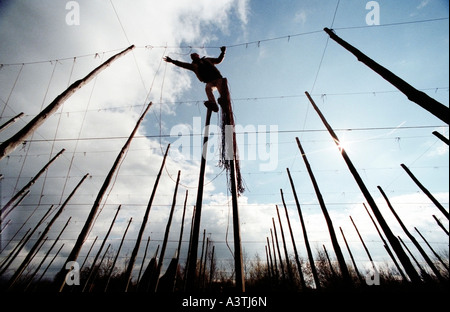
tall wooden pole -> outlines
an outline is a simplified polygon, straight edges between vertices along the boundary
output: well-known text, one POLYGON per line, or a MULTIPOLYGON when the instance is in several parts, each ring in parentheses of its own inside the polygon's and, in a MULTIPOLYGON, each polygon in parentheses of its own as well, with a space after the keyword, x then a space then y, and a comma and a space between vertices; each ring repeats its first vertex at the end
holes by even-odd
POLYGON ((209 127, 212 112, 211 109, 207 109, 202 149, 202 153, 198 186, 197 197, 196 201, 194 221, 192 230, 192 234, 190 242, 190 250, 189 261, 187 269, 187 273, 186 290, 194 289, 196 277, 197 267, 198 248, 200 227, 202 210, 204 177, 205 175, 207 153, 208 151, 209 127))
POLYGON ((84 292, 93 274, 98 268, 96 268, 96 263, 100 255, 113 227, 115 223, 115 221, 121 208, 121 205, 119 205, 114 216, 109 228, 103 239, 101 244, 91 265, 88 276, 84 284, 82 291, 84 292))
MULTIPOLYGON (((183 236, 185 219, 186 209, 188 197, 188 190, 186 190, 186 192, 183 210, 182 217, 180 233, 180 235, 177 250, 176 260, 177 266, 177 271, 180 257, 182 242, 182 238, 183 236)), ((173 291, 175 291, 176 285, 176 279, 177 275, 175 275, 175 277, 173 285, 173 291)))
POLYGON ((450 112, 449 108, 429 96, 423 92, 418 90, 396 75, 370 58, 354 47, 339 37, 331 30, 324 27, 324 31, 335 41, 347 50, 357 57, 358 61, 363 63, 376 72, 393 85, 408 97, 408 99, 414 102, 443 121, 448 124, 449 120, 450 112))
POLYGON ((431 193, 414 175, 405 164, 401 164, 401 166, 416 184, 429 198, 436 206, 446 218, 450 220, 450 217, 449 212, 447 212, 445 208, 441 205, 431 193))
MULTIPOLYGON (((245 284, 243 262, 242 250, 240 230, 240 221, 239 217, 237 184, 236 175, 236 151, 235 149, 237 144, 233 144, 233 158, 230 164, 230 174, 232 199, 233 215, 233 224, 234 246, 234 251, 236 279, 236 288, 238 292, 245 292, 245 284)), ((235 142, 235 134, 233 129, 233 139, 235 142)))
POLYGON ((35 183, 40 176, 48 169, 51 164, 65 152, 65 149, 63 149, 53 157, 35 176, 18 192, 2 207, 1 212, 1 217, 2 219, 6 217, 14 208, 8 210, 8 209, 16 200, 27 192, 35 183))
MULTIPOLYGON (((112 180, 114 175, 123 159, 139 127, 150 107, 152 103, 150 102, 138 120, 133 130, 115 160, 114 163, 105 179, 104 183, 100 189, 89 214, 72 250, 67 259, 67 261, 76 261, 84 243, 94 223, 94 221, 103 198, 112 180)), ((66 271, 65 264, 55 278, 55 283, 59 288, 60 293, 65 285, 65 275, 66 271)))
POLYGON ((169 215, 165 231, 163 243, 161 250, 161 253, 157 269, 157 280, 154 291, 152 292, 156 292, 158 288, 159 280, 159 275, 161 271, 164 260, 165 253, 169 236, 172 220, 175 208, 176 202, 177 193, 180 180, 180 177, 181 171, 178 171, 177 179, 174 192, 171 209, 169 215))
POLYGON ((450 272, 449 267, 442 259, 439 255, 432 247, 426 239, 417 228, 418 227, 414 227, 414 228, 419 235, 423 240, 432 252, 434 255, 445 268, 450 272))
MULTIPOLYGON (((280 275, 279 272, 277 261, 276 250, 275 246, 275 242, 273 234, 273 231, 271 227, 270 231, 272 244, 274 265, 275 271, 275 275, 278 282, 278 280, 280 275)), ((280 260, 281 262, 281 259, 280 260)))
POLYGON ((276 209, 279 223, 281 235, 282 237, 283 247, 285 255, 286 260, 286 264, 289 280, 291 284, 294 281, 292 269, 290 264, 289 255, 287 249, 285 237, 283 228, 279 211, 278 206, 276 206, 276 209))
POLYGON ((269 239, 270 238, 266 237, 267 242, 268 254, 269 254, 270 266, 271 277, 275 280, 277 279, 274 268, 272 256, 270 245, 269 239))
POLYGON ((306 284, 302 270, 302 266, 299 257, 293 233, 287 208, 284 198, 284 195, 282 189, 280 189, 281 197, 285 212, 289 230, 293 246, 294 254, 299 274, 300 279, 300 283, 302 287, 303 290, 307 289, 306 288, 306 284))
POLYGON ((16 270, 9 282, 9 287, 13 285, 17 280, 17 279, 28 265, 31 261, 31 259, 36 251, 42 240, 46 237, 54 223, 58 218, 61 214, 66 206, 78 189, 88 176, 90 174, 86 174, 77 185, 64 202, 47 225, 45 229, 41 232, 39 237, 33 246, 30 250, 25 258, 16 270))
POLYGON ((147 225, 149 215, 152 205, 160 179, 166 160, 170 146, 169 143, 165 152, 161 166, 156 178, 150 198, 148 203, 138 235, 134 248, 132 252, 128 266, 125 275, 126 284, 125 288, 125 292, 127 292, 132 278, 132 273, 134 265, 139 249, 146 225, 147 225))
POLYGON ((350 256, 352 262, 355 270, 355 272, 361 284, 365 283, 357 267, 357 265, 354 258, 352 253, 345 236, 343 231, 341 227, 339 227, 341 233, 344 240, 345 244, 350 256))
POLYGON ((370 261, 374 270, 376 271, 377 270, 372 257, 358 229, 352 217, 350 215, 350 219, 354 227, 361 242, 366 253, 367 254, 370 261))
POLYGON ((365 204, 363 202, 363 205, 371 220, 375 227, 378 234, 382 241, 387 252, 391 258, 398 271, 402 277, 404 281, 408 281, 408 280, 405 274, 398 263, 390 248, 388 244, 384 238, 378 227, 376 223, 365 204))
POLYGON ((109 286, 110 281, 119 255, 125 238, 128 231, 129 227, 132 222, 132 218, 130 218, 121 240, 118 250, 112 264, 111 265, 110 270, 108 274, 107 273, 108 277, 104 290, 104 292, 106 292, 109 286))
POLYGON ((279 243, 276 226, 275 223, 274 218, 272 218, 273 225, 273 229, 275 236, 277 250, 280 264, 282 276, 283 281, 284 280, 286 280, 286 278, 284 266, 283 261, 281 255, 279 243))
POLYGON ((1 125, 0 126, 0 132, 4 130, 14 123, 17 119, 21 118, 24 114, 22 111, 21 113, 20 113, 14 117, 13 117, 5 123, 1 125))
POLYGON ((351 285, 351 278, 344 257, 337 239, 336 233, 334 229, 333 223, 327 209, 322 195, 317 182, 314 175, 305 152, 297 136, 296 141, 301 153, 303 159, 311 180, 323 214, 327 225, 330 237, 339 265, 342 276, 345 283, 349 286, 351 285))
POLYGON ((440 228, 449 236, 450 236, 449 232, 445 227, 435 215, 433 215, 433 217, 440 228))
POLYGON ((415 238, 409 231, 404 224, 394 209, 388 198, 385 193, 379 185, 378 188, 386 201, 388 205, 388 206, 397 220, 403 230, 408 237, 413 243, 420 253, 425 260, 428 265, 439 280, 443 281, 445 280, 442 276, 439 271, 436 267, 423 249, 415 238))
POLYGON ((307 252, 310 265, 313 277, 316 286, 316 290, 321 288, 320 283, 315 265, 313 256, 309 242, 307 232, 300 205, 295 188, 289 169, 287 167, 287 171, 289 179, 294 196, 298 211, 302 228, 305 245, 307 252))
POLYGON ((447 138, 443 135, 437 131, 433 131, 432 134, 434 135, 442 141, 448 145, 449 145, 449 139, 447 138))
POLYGON ((75 92, 88 83, 98 74, 109 66, 117 59, 134 49, 134 44, 123 51, 113 56, 95 69, 82 79, 76 81, 71 85, 62 93, 58 96, 43 110, 24 127, 12 137, 4 142, 0 146, 0 160, 2 159, 10 153, 45 122, 47 118, 56 112, 66 100, 70 98, 75 92))
POLYGON ((308 98, 336 144, 339 148, 342 156, 355 180, 371 208, 373 213, 384 232, 388 240, 406 271, 412 282, 416 283, 420 283, 420 278, 417 272, 414 268, 409 258, 403 249, 398 240, 394 235, 381 213, 373 198, 364 183, 361 177, 346 152, 346 150, 341 147, 339 139, 307 91, 306 94, 308 98))

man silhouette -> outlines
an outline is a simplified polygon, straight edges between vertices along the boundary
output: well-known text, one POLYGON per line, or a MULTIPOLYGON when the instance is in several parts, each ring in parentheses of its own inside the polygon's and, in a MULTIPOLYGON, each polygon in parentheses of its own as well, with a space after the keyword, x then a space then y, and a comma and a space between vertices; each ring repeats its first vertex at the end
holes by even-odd
POLYGON ((220 95, 218 101, 222 106, 226 101, 228 95, 228 91, 226 78, 223 78, 220 72, 215 65, 221 63, 225 55, 226 47, 224 46, 220 48, 222 53, 217 58, 201 57, 196 53, 191 54, 192 63, 187 63, 176 60, 174 60, 167 56, 164 59, 165 61, 194 72, 200 81, 206 83, 205 90, 208 100, 204 102, 205 106, 215 112, 218 112, 218 107, 212 90, 217 89, 220 95))

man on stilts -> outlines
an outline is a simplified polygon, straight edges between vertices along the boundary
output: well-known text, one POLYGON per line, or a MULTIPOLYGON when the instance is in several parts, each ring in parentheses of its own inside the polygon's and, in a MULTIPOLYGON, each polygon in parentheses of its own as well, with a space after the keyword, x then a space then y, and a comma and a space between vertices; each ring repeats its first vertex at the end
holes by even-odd
POLYGON ((204 102, 205 106, 215 112, 218 112, 218 107, 213 92, 214 89, 218 90, 220 97, 218 101, 221 106, 226 104, 229 93, 228 95, 227 79, 223 77, 215 65, 220 64, 225 56, 226 47, 224 46, 220 48, 222 53, 216 58, 204 57, 200 58, 199 54, 195 53, 191 54, 192 63, 187 63, 176 60, 174 60, 167 56, 164 59, 165 61, 194 72, 200 81, 206 83, 205 90, 208 100, 204 102))

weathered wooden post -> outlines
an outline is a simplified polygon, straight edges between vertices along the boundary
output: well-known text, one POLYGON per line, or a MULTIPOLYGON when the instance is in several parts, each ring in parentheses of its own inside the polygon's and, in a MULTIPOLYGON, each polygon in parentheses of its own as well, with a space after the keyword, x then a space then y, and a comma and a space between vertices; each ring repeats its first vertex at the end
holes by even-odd
MULTIPOLYGON (((49 215, 53 208, 53 204, 47 211, 28 235, 24 236, 23 240, 16 246, 18 248, 17 249, 14 254, 14 252, 10 253, 9 257, 10 259, 8 263, 4 264, 4 268, 0 271, 1 276, 12 263, 33 235, 42 224, 49 215)), ((19 273, 14 273, 13 277, 11 277, 9 281, 9 286, 10 284, 11 286, 15 279, 19 276, 21 272, 19 273)))
POLYGON ((301 153, 303 159, 311 180, 317 197, 328 228, 329 233, 333 248, 335 252, 339 265, 341 273, 345 283, 349 286, 351 285, 351 279, 344 257, 339 244, 337 238, 332 221, 327 209, 322 195, 307 157, 307 156, 297 136, 296 141, 301 153))
POLYGON ((269 238, 267 237, 266 236, 267 244, 268 251, 270 263, 270 268, 271 276, 273 280, 277 280, 278 278, 275 274, 274 266, 272 256, 270 245, 269 238))
POLYGON ((308 237, 308 236, 300 205, 295 188, 289 169, 287 167, 287 171, 289 179, 294 196, 298 211, 302 228, 303 235, 310 265, 313 277, 316 287, 317 290, 321 289, 320 282, 315 265, 313 256, 309 242, 308 237))
POLYGON ((449 232, 445 227, 435 215, 433 215, 433 217, 440 228, 449 236, 450 236, 449 232))
POLYGON ((411 240, 422 256, 425 260, 428 265, 439 280, 443 281, 445 280, 442 276, 426 253, 415 238, 409 231, 404 224, 394 209, 388 198, 380 186, 378 186, 378 188, 386 201, 388 205, 388 206, 399 223, 401 227, 410 240, 411 240))
POLYGON ((384 238, 378 227, 376 223, 365 204, 363 202, 363 205, 371 220, 378 234, 382 241, 387 252, 391 258, 398 271, 402 277, 404 281, 408 281, 407 277, 406 276, 398 263, 398 262, 392 252, 388 244, 384 238))
POLYGON ((27 192, 35 183, 40 176, 48 169, 51 164, 65 152, 65 149, 63 149, 53 157, 35 176, 19 191, 2 207, 1 212, 1 218, 3 219, 14 209, 8 209, 16 200, 27 192))
POLYGON ((376 273, 377 269, 375 265, 372 257, 358 229, 352 217, 350 215, 350 219, 355 229, 360 240, 367 255, 376 273))
MULTIPOLYGON (((114 175, 123 159, 139 127, 150 107, 153 103, 149 103, 143 113, 138 120, 133 130, 115 160, 98 193, 90 212, 82 229, 68 258, 67 261, 76 261, 84 243, 90 231, 94 224, 94 221, 103 198, 112 180, 114 175)), ((55 283, 61 292, 65 285, 65 264, 55 278, 55 283)))
POLYGON ((181 171, 178 171, 177 179, 174 192, 172 204, 167 223, 164 236, 163 243, 161 250, 160 258, 158 263, 157 272, 157 281, 155 287, 156 288, 151 291, 155 292, 157 291, 159 282, 159 277, 164 260, 165 253, 169 236, 172 220, 175 208, 176 202, 177 193, 180 180, 180 177, 181 171))
POLYGON ((151 208, 156 192, 159 182, 166 160, 170 146, 169 143, 165 152, 161 166, 156 178, 152 192, 148 203, 138 235, 134 248, 132 252, 128 266, 125 274, 126 284, 125 288, 125 292, 127 292, 132 278, 132 273, 134 265, 139 249, 145 228, 147 224, 149 215, 151 208))
POLYGON ((344 240, 345 244, 350 256, 352 262, 355 270, 355 272, 359 280, 361 285, 365 284, 364 283, 364 281, 357 267, 357 265, 354 258, 352 253, 345 236, 343 231, 341 227, 339 227, 341 233, 344 240))
POLYGON ((444 267, 445 268, 450 272, 449 267, 442 259, 439 255, 432 247, 426 239, 416 227, 414 227, 414 228, 419 235, 423 240, 432 252, 436 258, 444 267))
POLYGON ((284 267, 283 260, 281 256, 280 248, 278 238, 277 231, 275 223, 274 218, 272 218, 273 225, 273 229, 275 236, 276 245, 279 259, 281 269, 282 277, 283 281, 286 280, 285 270, 284 267))
POLYGON ((437 131, 433 131, 432 134, 434 135, 442 141, 448 145, 449 145, 449 139, 447 138, 437 131))
POLYGON ((104 290, 104 292, 106 292, 109 286, 110 281, 115 267, 116 262, 120 253, 122 246, 130 225, 132 221, 132 218, 130 218, 121 240, 118 250, 112 264, 111 265, 110 270, 108 274, 107 273, 108 277, 104 290))
MULTIPOLYGON (((279 271, 278 265, 277 262, 276 250, 275 246, 275 242, 272 229, 271 227, 270 231, 272 244, 273 254, 274 265, 275 271, 275 275, 277 279, 277 282, 279 282, 278 280, 280 276, 279 271)), ((280 260, 281 262, 281 259, 280 260)))
POLYGON ((443 121, 448 124, 449 120, 450 112, 449 108, 429 96, 423 92, 418 90, 396 75, 370 58, 354 47, 339 37, 331 30, 325 27, 324 30, 330 37, 332 39, 342 46, 347 50, 357 57, 358 61, 363 63, 376 72, 393 85, 408 97, 408 99, 414 102, 443 121))
POLYGON ((121 205, 119 205, 114 216, 109 228, 96 254, 90 268, 88 276, 84 284, 82 291, 86 291, 85 290, 92 276, 93 272, 97 270, 96 265, 97 260, 100 255, 112 229, 115 223, 115 221, 121 208, 121 205))
POLYGON ((4 123, 5 124, 0 125, 0 132, 4 130, 14 123, 17 119, 21 118, 24 114, 23 112, 22 112, 17 115, 11 118, 11 119, 4 123))
POLYGON ((384 232, 388 240, 406 271, 412 282, 416 283, 420 283, 420 278, 417 272, 414 268, 409 258, 404 251, 398 240, 394 235, 381 213, 373 198, 364 183, 361 177, 347 154, 345 149, 341 147, 339 139, 307 91, 305 92, 312 105, 340 150, 342 156, 355 180, 373 212, 377 220, 384 232))
POLYGON ((285 201, 284 196, 282 189, 280 189, 281 197, 285 212, 291 238, 292 244, 293 244, 294 254, 299 274, 300 282, 302 288, 304 291, 307 287, 306 284, 302 270, 302 266, 299 257, 293 233, 287 208, 285 201))
POLYGON ((441 212, 443 214, 447 217, 446 218, 450 220, 450 214, 446 210, 436 199, 426 187, 419 181, 409 169, 406 165, 402 164, 401 165, 401 166, 416 184, 429 198, 436 206, 441 212))
POLYGON ((134 44, 123 51, 113 56, 95 69, 82 79, 76 81, 57 97, 43 110, 24 127, 12 137, 4 142, 0 146, 0 160, 10 153, 38 128, 46 121, 46 119, 56 112, 66 100, 72 96, 75 92, 88 83, 99 73, 109 66, 113 62, 122 56, 134 49, 134 44))
POLYGON ((282 236, 283 248, 285 253, 287 272, 288 272, 289 282, 293 284, 294 280, 292 269, 290 265, 289 255, 287 249, 285 237, 280 215, 279 210, 277 205, 276 204, 276 209, 279 223, 281 235, 282 236))
POLYGON ((205 126, 202 149, 202 153, 198 186, 197 196, 195 208, 195 213, 191 239, 190 241, 189 256, 189 261, 187 269, 187 274, 186 289, 194 289, 195 282, 196 278, 197 266, 198 249, 201 218, 203 197, 203 189, 207 154, 208 150, 209 128, 212 111, 208 108, 206 116, 205 126))

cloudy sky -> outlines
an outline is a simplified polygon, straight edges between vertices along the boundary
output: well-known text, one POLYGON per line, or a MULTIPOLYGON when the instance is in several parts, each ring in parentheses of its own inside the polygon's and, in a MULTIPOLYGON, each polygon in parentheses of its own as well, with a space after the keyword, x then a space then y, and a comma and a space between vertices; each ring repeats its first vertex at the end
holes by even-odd
MULTIPOLYGON (((188 62, 191 52, 209 56, 219 56, 219 46, 227 46, 226 59, 218 67, 229 83, 240 145, 241 168, 247 191, 239 198, 241 233, 245 257, 252 260, 257 253, 264 258, 264 245, 276 213, 275 205, 282 207, 280 189, 284 192, 301 256, 306 257, 297 211, 286 169, 291 170, 313 247, 332 249, 323 216, 295 140, 300 139, 313 169, 336 230, 341 226, 361 267, 369 261, 348 216, 356 222, 376 261, 384 262, 389 260, 363 206, 365 201, 333 141, 305 96, 305 90, 310 93, 339 137, 381 210, 397 235, 405 237, 376 187, 381 185, 410 231, 417 227, 438 251, 448 250, 448 238, 432 219, 433 213, 445 223, 443 216, 400 167, 404 163, 448 210, 448 147, 431 133, 436 130, 448 137, 448 125, 410 101, 394 87, 358 61, 323 32, 324 27, 334 28, 338 35, 447 107, 449 102, 449 77, 448 0, 378 1, 380 25, 368 25, 367 16, 378 13, 366 8, 366 1, 347 0, 305 1, 228 0, 168 1, 55 1, 28 1, 0 2, 0 76, 1 124, 23 111, 25 116, 0 134, 2 142, 21 128, 73 82, 82 78, 109 57, 133 44, 137 48, 113 64, 75 94, 25 143, 1 162, 1 200, 4 204, 62 148, 67 150, 36 183, 27 197, 3 222, 12 221, 2 235, 2 249, 21 226, 17 240, 52 205, 60 204, 85 174, 90 174, 53 228, 49 239, 55 238, 69 217, 73 219, 60 241, 65 244, 61 255, 68 255, 109 169, 147 103, 153 104, 114 180, 80 258, 85 254, 94 238, 104 236, 118 206, 123 205, 109 241, 117 246, 129 220, 134 218, 120 256, 130 255, 166 146, 172 144, 144 237, 151 236, 150 253, 161 243, 171 204, 177 172, 182 170, 172 231, 166 256, 169 260, 175 251, 186 189, 189 195, 184 240, 188 240, 190 219, 197 192, 201 139, 206 111, 204 87, 193 74, 162 61, 163 56, 188 62)), ((212 131, 204 192, 204 202, 201 227, 215 243, 218 258, 229 270, 232 257, 226 243, 233 249, 230 194, 227 190, 227 174, 218 167, 219 118, 216 113, 211 119, 212 131)), ((2 255, 12 248, 11 243, 2 255)), ((139 256, 143 255, 144 241, 139 256)))

